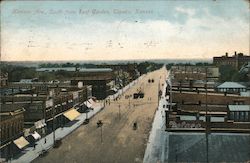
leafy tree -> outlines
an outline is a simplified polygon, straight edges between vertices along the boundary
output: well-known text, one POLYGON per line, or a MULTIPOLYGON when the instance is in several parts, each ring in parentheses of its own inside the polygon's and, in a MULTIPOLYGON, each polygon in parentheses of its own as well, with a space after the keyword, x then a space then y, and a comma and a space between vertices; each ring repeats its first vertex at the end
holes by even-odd
POLYGON ((219 80, 222 82, 229 81, 234 81, 232 80, 234 75, 237 74, 237 70, 230 65, 223 65, 219 67, 220 76, 219 80))

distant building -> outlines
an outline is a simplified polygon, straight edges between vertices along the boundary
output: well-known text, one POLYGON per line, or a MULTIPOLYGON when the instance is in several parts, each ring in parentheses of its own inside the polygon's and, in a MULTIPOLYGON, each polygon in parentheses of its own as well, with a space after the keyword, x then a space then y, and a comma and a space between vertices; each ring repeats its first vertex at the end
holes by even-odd
POLYGON ((235 93, 245 92, 247 91, 247 87, 241 84, 234 82, 225 82, 221 84, 222 85, 217 86, 217 90, 220 92, 235 93))
POLYGON ((217 81, 219 77, 219 71, 218 67, 212 66, 177 66, 173 66, 171 69, 171 71, 174 77, 174 81, 187 81, 204 80, 205 82, 206 78, 208 81, 217 81))
POLYGON ((33 78, 31 79, 22 79, 18 82, 23 83, 29 83, 38 82, 38 78, 33 78))
POLYGON ((135 63, 129 63, 125 64, 108 64, 98 65, 98 67, 103 68, 111 68, 114 72, 118 72, 118 74, 120 74, 122 70, 122 72, 127 72, 129 74, 128 78, 129 82, 130 82, 140 76, 140 75, 137 69, 137 64, 135 63))
POLYGON ((6 73, 7 74, 1 73, 0 76, 0 87, 3 87, 8 85, 8 74, 6 73))
POLYGON ((108 96, 111 89, 110 82, 115 79, 114 78, 113 70, 110 68, 86 68, 68 67, 64 67, 62 68, 40 68, 36 69, 36 71, 41 72, 50 72, 52 73, 58 71, 65 71, 71 74, 69 78, 64 77, 66 78, 64 79, 70 80, 71 85, 76 86, 92 86, 92 95, 98 99, 103 99, 107 97, 108 96))
POLYGON ((37 68, 36 71, 39 72, 49 72, 64 71, 73 72, 77 70, 77 68, 75 67, 66 67, 56 68, 58 67, 54 68, 53 67, 51 68, 37 68))
POLYGON ((85 85, 83 86, 91 85, 92 87, 92 95, 98 99, 98 100, 105 99, 109 94, 109 93, 113 86, 111 84, 114 79, 114 77, 112 69, 108 68, 100 68, 96 69, 91 69, 91 71, 88 69, 80 69, 77 73, 76 71, 71 79, 71 84, 74 85, 85 85))
POLYGON ((218 57, 213 57, 213 64, 215 64, 217 66, 226 65, 230 65, 236 69, 238 70, 244 65, 248 64, 249 61, 250 63, 250 56, 246 55, 242 54, 244 53, 239 53, 235 52, 234 56, 229 57, 227 52, 224 56, 218 57))

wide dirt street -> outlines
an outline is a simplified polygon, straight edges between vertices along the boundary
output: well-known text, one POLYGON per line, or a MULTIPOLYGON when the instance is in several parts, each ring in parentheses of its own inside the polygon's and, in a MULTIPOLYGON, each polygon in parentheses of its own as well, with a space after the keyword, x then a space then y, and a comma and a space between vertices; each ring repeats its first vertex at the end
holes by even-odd
POLYGON ((128 90, 124 94, 121 98, 116 101, 111 101, 110 105, 106 105, 104 109, 90 120, 89 124, 81 126, 67 137, 63 139, 62 144, 59 148, 50 150, 47 156, 36 159, 34 162, 39 163, 114 163, 125 163, 142 162, 155 111, 158 105, 158 89, 161 88, 165 78, 166 72, 164 68, 150 73, 149 73, 141 80, 128 90), (132 95, 139 90, 140 88, 145 94, 144 99, 133 99, 133 96, 129 99, 125 96, 132 95), (98 120, 102 120, 104 126, 97 128, 97 125, 98 120), (137 124, 137 130, 132 129, 135 121, 137 124), (154 83, 148 83, 148 79, 154 79, 154 83))

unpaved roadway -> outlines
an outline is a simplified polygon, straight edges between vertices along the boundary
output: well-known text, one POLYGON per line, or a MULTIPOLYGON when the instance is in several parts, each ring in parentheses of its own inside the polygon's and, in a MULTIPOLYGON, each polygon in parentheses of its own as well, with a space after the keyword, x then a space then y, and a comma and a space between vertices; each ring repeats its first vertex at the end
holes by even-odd
POLYGON ((116 101, 111 101, 110 105, 106 105, 104 109, 90 120, 89 124, 81 126, 68 136, 63 139, 62 144, 59 148, 49 150, 48 155, 36 159, 32 162, 39 163, 125 163, 142 162, 150 131, 155 112, 158 105, 158 87, 162 88, 166 73, 166 69, 162 69, 149 73, 142 79, 127 91, 124 94, 121 98, 116 101), (142 99, 132 99, 134 98, 126 99, 125 97, 134 93, 140 89, 145 93, 145 97, 142 99), (98 120, 102 120, 104 126, 97 128, 97 125, 98 120), (137 130, 132 129, 134 122, 137 122, 137 130), (154 79, 154 83, 148 83, 148 79, 154 79))

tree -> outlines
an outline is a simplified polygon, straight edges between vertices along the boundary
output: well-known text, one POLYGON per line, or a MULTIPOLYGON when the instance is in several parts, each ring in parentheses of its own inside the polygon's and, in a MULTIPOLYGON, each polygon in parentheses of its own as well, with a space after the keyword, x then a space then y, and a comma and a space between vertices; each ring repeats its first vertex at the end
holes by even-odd
POLYGON ((233 76, 236 76, 237 72, 238 73, 236 69, 229 65, 223 65, 219 67, 220 76, 219 81, 223 82, 228 81, 233 81, 233 76))

